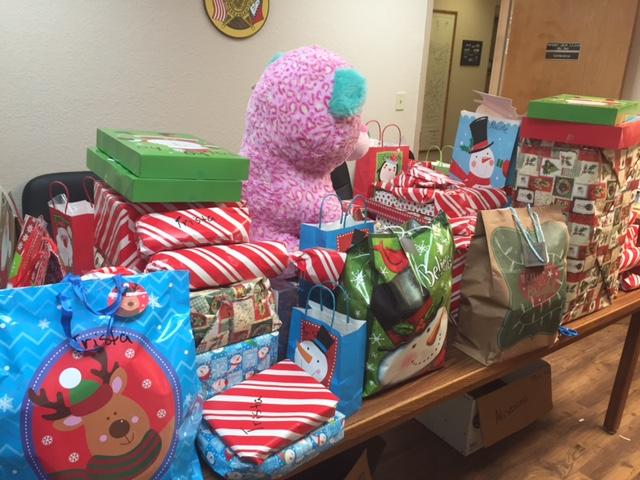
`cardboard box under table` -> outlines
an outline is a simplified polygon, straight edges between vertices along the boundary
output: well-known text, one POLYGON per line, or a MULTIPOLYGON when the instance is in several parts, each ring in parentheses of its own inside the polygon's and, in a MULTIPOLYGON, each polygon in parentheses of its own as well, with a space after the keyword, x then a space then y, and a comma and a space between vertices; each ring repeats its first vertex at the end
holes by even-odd
MULTIPOLYGON (((115 190, 132 202, 216 202, 239 201, 241 197, 242 179, 204 179, 156 178, 138 177, 106 153, 96 148, 88 148, 87 153, 87 167, 106 182, 115 190)), ((180 164, 180 158, 175 161, 180 164)))
POLYGON ((425 426, 465 456, 485 447, 492 445, 529 425, 552 409, 551 371, 549 363, 539 360, 494 382, 432 408, 417 418, 425 426))
POLYGON ((640 123, 635 122, 614 126, 599 126, 524 118, 521 130, 522 141, 518 155, 514 206, 522 207, 528 204, 537 206, 556 205, 562 209, 567 219, 570 236, 567 265, 568 294, 564 309, 564 322, 575 319, 609 305, 618 291, 619 266, 626 233, 631 217, 630 213, 640 180, 640 123))

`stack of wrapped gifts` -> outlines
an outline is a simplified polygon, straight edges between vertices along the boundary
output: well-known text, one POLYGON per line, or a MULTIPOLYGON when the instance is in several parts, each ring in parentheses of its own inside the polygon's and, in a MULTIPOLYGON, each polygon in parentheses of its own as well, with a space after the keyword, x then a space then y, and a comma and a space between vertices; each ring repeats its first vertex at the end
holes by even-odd
POLYGON ((514 198, 514 206, 531 206, 557 205, 562 209, 568 222, 570 242, 567 258, 567 297, 564 307, 565 321, 573 320, 609 305, 619 289, 618 275, 627 232, 631 219, 631 211, 640 179, 640 122, 632 116, 640 114, 640 102, 569 95, 559 95, 530 102, 527 118, 523 119, 514 198))

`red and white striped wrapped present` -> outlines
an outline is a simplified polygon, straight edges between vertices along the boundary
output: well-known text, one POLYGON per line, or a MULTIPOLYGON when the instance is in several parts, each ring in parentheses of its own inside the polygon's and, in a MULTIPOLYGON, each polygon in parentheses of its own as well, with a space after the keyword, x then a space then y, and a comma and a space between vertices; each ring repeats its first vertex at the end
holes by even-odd
POLYGON ((104 258, 106 266, 120 266, 142 271, 146 264, 147 258, 139 251, 135 222, 145 214, 166 212, 178 210, 206 208, 211 207, 238 207, 242 204, 232 202, 219 204, 205 203, 134 203, 129 201, 102 182, 96 182, 94 195, 95 201, 94 209, 95 221, 95 245, 97 250, 104 258))
POLYGON ((146 267, 145 272, 169 270, 186 270, 190 272, 190 289, 195 290, 213 287, 225 286, 229 284, 261 277, 272 278, 277 276, 284 272, 290 262, 286 247, 283 243, 274 241, 202 247, 197 247, 157 253, 151 257, 146 267))
POLYGON ((244 461, 260 464, 269 456, 305 436, 330 420, 335 414, 338 398, 325 387, 293 362, 284 360, 220 394, 204 402, 204 418, 215 432, 238 457, 244 461))
POLYGON ((209 207, 148 214, 141 217, 136 221, 136 230, 139 248, 142 255, 147 256, 163 251, 202 246, 213 245, 245 243, 249 241, 249 231, 251 223, 247 208, 237 207, 209 207))
POLYGON ((620 265, 620 272, 625 272, 639 265, 640 265, 640 247, 638 244, 639 233, 640 227, 637 223, 637 213, 633 212, 629 226, 626 230, 624 248, 621 256, 620 265))
POLYGON ((466 257, 475 229, 477 216, 468 216, 451 219, 450 223, 454 237, 454 243, 455 249, 452 270, 452 292, 450 313, 453 320, 457 320, 460 306, 461 294, 461 287, 464 270, 466 262, 466 257))
POLYGON ((375 192, 373 198, 369 200, 368 204, 370 212, 383 219, 390 220, 389 216, 399 217, 397 213, 393 215, 392 209, 408 213, 408 216, 424 224, 441 211, 445 212, 449 219, 478 214, 479 211, 506 207, 508 200, 506 192, 501 189, 490 187, 464 187, 461 183, 435 171, 431 170, 424 164, 416 164, 407 173, 402 173, 389 182, 375 182, 375 192))
POLYGON ((294 252, 291 256, 292 261, 296 266, 300 273, 301 278, 313 284, 337 284, 344 268, 347 253, 323 248, 312 248, 302 251, 294 252))

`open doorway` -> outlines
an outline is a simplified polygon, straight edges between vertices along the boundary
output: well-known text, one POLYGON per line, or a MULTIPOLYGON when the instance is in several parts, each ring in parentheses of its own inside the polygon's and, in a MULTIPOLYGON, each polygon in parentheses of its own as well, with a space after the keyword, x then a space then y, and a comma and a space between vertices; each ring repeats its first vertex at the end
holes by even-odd
POLYGON ((442 148, 444 160, 449 163, 452 149, 445 147, 454 143, 460 110, 475 110, 476 106, 474 101, 477 97, 473 90, 488 91, 501 0, 435 0, 431 28, 423 104, 423 111, 419 142, 420 159, 439 160, 439 152, 434 146, 442 148))

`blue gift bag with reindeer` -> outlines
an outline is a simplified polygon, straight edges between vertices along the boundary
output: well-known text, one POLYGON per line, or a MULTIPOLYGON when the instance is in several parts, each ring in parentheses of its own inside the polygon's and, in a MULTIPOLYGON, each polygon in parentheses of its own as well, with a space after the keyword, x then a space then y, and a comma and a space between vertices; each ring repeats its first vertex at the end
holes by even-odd
POLYGON ((287 357, 328 388, 339 398, 337 409, 348 417, 361 408, 363 391, 367 330, 366 320, 351 319, 349 315, 348 300, 345 314, 336 311, 336 299, 334 293, 324 285, 314 285, 308 292, 305 308, 294 307, 290 323, 287 357), (310 300, 316 290, 320 290, 322 295, 330 297, 331 307, 326 307, 323 302, 317 303, 310 300))
POLYGON ((355 238, 374 232, 374 222, 366 219, 365 209, 358 208, 356 204, 359 198, 365 199, 360 195, 356 196, 346 207, 346 212, 342 212, 340 219, 336 221, 328 222, 324 221, 323 214, 323 208, 326 201, 330 198, 335 198, 340 203, 340 199, 334 194, 329 194, 322 199, 319 215, 319 221, 317 224, 309 223, 302 223, 300 231, 300 250, 316 247, 320 247, 345 252, 351 245, 355 238))
POLYGON ((193 448, 202 410, 194 367, 195 351, 189 312, 189 284, 187 272, 159 272, 145 275, 104 277, 88 280, 69 275, 60 284, 0 291, 0 454, 0 478, 25 480, 50 478, 69 479, 130 478, 166 479, 186 479, 203 478, 193 448))

